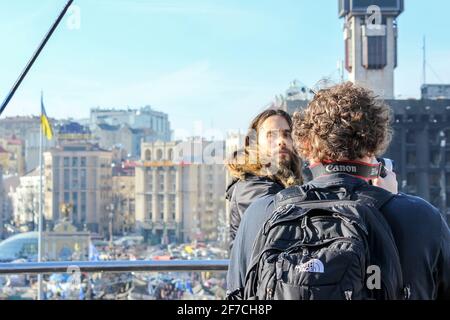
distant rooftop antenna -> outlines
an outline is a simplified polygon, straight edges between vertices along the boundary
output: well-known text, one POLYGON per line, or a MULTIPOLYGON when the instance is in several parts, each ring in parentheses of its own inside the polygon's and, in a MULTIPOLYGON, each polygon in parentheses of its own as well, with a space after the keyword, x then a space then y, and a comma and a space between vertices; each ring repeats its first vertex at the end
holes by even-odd
POLYGON ((424 86, 426 83, 426 36, 423 36, 423 71, 422 69, 423 75, 422 73, 423 78, 422 81, 424 86))

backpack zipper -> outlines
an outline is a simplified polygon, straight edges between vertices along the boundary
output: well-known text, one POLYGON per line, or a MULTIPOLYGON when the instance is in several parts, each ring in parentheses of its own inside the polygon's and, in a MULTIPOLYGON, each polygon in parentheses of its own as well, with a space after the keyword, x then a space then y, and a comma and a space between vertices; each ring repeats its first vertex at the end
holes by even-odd
POLYGON ((271 288, 267 288, 266 293, 266 300, 273 300, 273 289, 271 288))

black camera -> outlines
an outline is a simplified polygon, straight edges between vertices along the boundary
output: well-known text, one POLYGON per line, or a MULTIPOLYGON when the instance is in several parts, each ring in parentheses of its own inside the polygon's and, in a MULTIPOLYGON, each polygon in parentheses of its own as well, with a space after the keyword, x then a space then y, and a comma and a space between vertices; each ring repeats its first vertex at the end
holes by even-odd
POLYGON ((380 172, 380 177, 384 178, 388 175, 387 174, 386 170, 392 171, 392 173, 395 169, 395 164, 394 160, 387 158, 377 158, 377 161, 382 164, 382 166, 380 172))

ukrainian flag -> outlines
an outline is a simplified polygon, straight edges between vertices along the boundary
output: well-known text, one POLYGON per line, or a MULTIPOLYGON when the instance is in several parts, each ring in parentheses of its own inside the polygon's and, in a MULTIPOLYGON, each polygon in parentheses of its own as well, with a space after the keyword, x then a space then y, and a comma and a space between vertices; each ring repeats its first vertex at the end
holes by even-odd
POLYGON ((43 99, 43 95, 41 92, 41 124, 43 132, 45 136, 48 140, 51 140, 53 137, 53 131, 47 116, 45 110, 43 99))

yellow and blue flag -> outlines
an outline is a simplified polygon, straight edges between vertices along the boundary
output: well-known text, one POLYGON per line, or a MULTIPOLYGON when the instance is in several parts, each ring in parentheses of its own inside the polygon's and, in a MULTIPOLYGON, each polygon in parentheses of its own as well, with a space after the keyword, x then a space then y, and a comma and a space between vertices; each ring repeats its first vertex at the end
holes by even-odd
POLYGON ((45 110, 43 99, 43 95, 41 92, 41 124, 43 132, 45 136, 48 140, 51 140, 53 137, 53 131, 47 116, 45 110))

